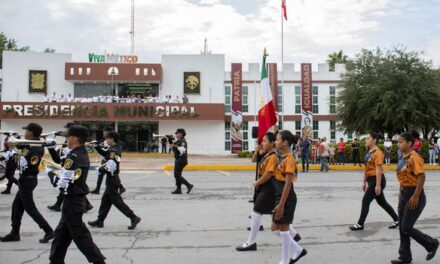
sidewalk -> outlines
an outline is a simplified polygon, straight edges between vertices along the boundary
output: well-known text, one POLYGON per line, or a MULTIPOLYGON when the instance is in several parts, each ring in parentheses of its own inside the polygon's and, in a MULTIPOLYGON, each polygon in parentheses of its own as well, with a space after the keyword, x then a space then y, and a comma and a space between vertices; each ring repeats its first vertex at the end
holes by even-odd
MULTIPOLYGON (((190 171, 254 171, 256 164, 251 162, 250 158, 238 158, 235 156, 222 156, 190 155, 188 158, 189 163, 185 170, 190 171)), ((166 154, 137 154, 125 153, 122 158, 121 167, 122 170, 126 170, 135 171, 139 170, 143 171, 154 170, 159 170, 172 171, 174 168, 174 159, 172 155, 166 154)), ((355 166, 351 164, 347 165, 330 165, 329 170, 354 171, 363 170, 363 167, 355 166)), ((90 159, 93 165, 100 165, 100 157, 92 156, 92 154, 90 159)), ((440 170, 440 165, 425 165, 425 170, 440 170)), ((384 165, 385 171, 389 171, 396 170, 396 164, 384 165)), ((313 165, 310 165, 309 170, 314 171, 319 171, 321 167, 317 164, 313 165)), ((298 170, 302 170, 301 164, 298 164, 298 170)))

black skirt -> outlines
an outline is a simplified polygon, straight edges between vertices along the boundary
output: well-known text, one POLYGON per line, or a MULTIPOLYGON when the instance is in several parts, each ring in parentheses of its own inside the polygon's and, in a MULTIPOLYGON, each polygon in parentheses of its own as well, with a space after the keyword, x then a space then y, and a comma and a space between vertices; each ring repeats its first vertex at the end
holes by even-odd
MULTIPOLYGON (((275 219, 275 215, 273 215, 273 223, 280 225, 287 225, 292 224, 296 207, 297 201, 296 192, 295 194, 293 183, 291 188, 287 199, 285 205, 284 210, 284 214, 282 218, 278 220, 275 219)), ((275 189, 275 204, 278 205, 281 199, 285 183, 283 182, 278 181, 274 179, 272 182, 275 189)))
POLYGON ((271 181, 269 181, 264 184, 258 187, 256 191, 253 210, 258 213, 263 214, 272 214, 272 212, 275 207, 275 190, 273 185, 271 181))

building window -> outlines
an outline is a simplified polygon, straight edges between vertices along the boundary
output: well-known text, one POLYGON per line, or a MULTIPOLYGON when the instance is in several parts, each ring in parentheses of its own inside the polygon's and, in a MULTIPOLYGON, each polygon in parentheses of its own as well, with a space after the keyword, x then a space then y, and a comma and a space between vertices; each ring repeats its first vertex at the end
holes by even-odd
POLYGON ((91 73, 91 68, 87 67, 86 70, 86 75, 90 75, 91 73))
POLYGON ((144 76, 148 76, 148 68, 144 68, 143 70, 143 74, 144 76))
POLYGON ((82 69, 80 66, 78 69, 78 75, 82 75, 82 69))
POLYGON ((329 110, 330 114, 336 114, 336 87, 334 86, 330 86, 330 108, 329 110))
POLYGON ((280 119, 278 123, 278 128, 279 130, 283 130, 283 121, 280 119))
POLYGON ((348 139, 351 140, 353 139, 353 133, 349 133, 348 135, 348 139))
POLYGON ((295 86, 295 113, 297 114, 301 114, 301 87, 299 86, 295 86))
POLYGON ((225 113, 230 113, 231 111, 231 86, 225 86, 225 113))
POLYGON ((248 134, 249 128, 249 123, 247 121, 243 121, 242 125, 243 131, 243 135, 242 150, 247 151, 249 148, 249 141, 248 143, 249 138, 248 134))
POLYGON ((313 135, 314 139, 320 138, 319 137, 319 121, 313 121, 313 135))
POLYGON ((282 99, 283 93, 283 88, 282 86, 278 86, 277 104, 277 111, 280 113, 284 112, 283 111, 283 106, 282 102, 283 103, 282 99))
POLYGON ((301 121, 295 121, 295 130, 297 131, 301 131, 301 121))
POLYGON ((336 140, 336 122, 334 121, 330 121, 330 128, 331 136, 331 140, 336 140))
POLYGON ((70 69, 70 75, 74 75, 74 69, 72 66, 70 69))
POLYGON ((139 76, 140 74, 140 68, 136 68, 135 71, 136 76, 139 76))
POLYGON ((313 94, 312 103, 312 111, 314 114, 318 114, 319 112, 318 95, 318 87, 316 86, 312 86, 312 96, 313 94))
POLYGON ((248 86, 243 86, 242 89, 242 103, 243 101, 242 109, 244 113, 248 112, 249 109, 248 104, 248 86))
POLYGON ((225 149, 226 151, 230 151, 231 149, 231 134, 230 130, 231 130, 230 126, 230 122, 229 121, 225 121, 225 149))

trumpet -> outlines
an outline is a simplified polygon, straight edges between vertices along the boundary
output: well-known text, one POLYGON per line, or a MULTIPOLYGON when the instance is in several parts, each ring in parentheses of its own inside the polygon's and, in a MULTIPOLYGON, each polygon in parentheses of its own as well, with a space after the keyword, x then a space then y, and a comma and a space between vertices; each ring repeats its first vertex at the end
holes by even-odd
MULTIPOLYGON (((43 158, 41 161, 42 164, 46 167, 50 167, 57 171, 64 169, 62 168, 64 167, 59 164, 54 162, 43 158)), ((82 172, 81 169, 76 169, 74 172, 73 176, 72 181, 74 181, 78 180, 81 176, 82 172)), ((59 173, 52 171, 55 175, 59 178, 59 173)))
POLYGON ((6 136, 17 136, 18 134, 18 132, 14 131, 8 131, 0 130, 0 134, 2 134, 6 136))
POLYGON ((41 134, 41 136, 39 137, 44 138, 45 138, 51 135, 56 136, 54 137, 58 136, 62 136, 65 137, 66 135, 66 133, 62 131, 50 131, 52 132, 41 134))
POLYGON ((12 147, 29 146, 31 147, 40 146, 44 147, 57 145, 57 143, 55 142, 51 143, 47 143, 44 141, 37 140, 33 140, 19 139, 15 137, 11 137, 8 142, 11 146, 12 147))

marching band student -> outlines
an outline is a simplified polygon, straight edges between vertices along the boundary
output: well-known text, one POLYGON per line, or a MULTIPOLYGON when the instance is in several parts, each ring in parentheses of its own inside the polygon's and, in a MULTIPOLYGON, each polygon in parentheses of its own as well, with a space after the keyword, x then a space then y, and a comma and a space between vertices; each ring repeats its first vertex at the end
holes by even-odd
MULTIPOLYGON (((113 131, 113 128, 110 126, 106 126, 105 128, 104 126, 103 132, 104 142, 103 142, 98 146, 95 147, 99 154, 99 150, 107 151, 108 147, 106 144, 106 140, 105 140, 107 137, 109 132, 113 131)), ((98 194, 100 193, 100 189, 105 173, 104 171, 98 173, 98 176, 96 188, 89 193, 93 194, 98 194)), ((101 165, 105 164, 106 162, 106 160, 104 156, 101 161, 101 165)))
POLYGON ((109 146, 107 150, 98 150, 101 155, 106 158, 106 163, 102 165, 99 170, 102 173, 106 175, 106 189, 102 197, 101 203, 97 220, 88 222, 89 226, 101 228, 104 226, 104 222, 110 210, 112 205, 119 209, 124 215, 131 219, 131 225, 127 228, 131 230, 134 229, 141 220, 141 218, 135 215, 133 211, 125 204, 121 196, 121 182, 119 174, 121 152, 119 147, 117 144, 119 140, 119 134, 115 130, 107 133, 106 144, 109 146))
POLYGON ((185 178, 182 177, 182 173, 184 168, 188 163, 187 156, 187 150, 188 146, 185 138, 186 134, 185 130, 181 128, 178 128, 175 134, 177 139, 177 141, 172 145, 172 149, 174 153, 175 159, 174 175, 176 183, 176 190, 171 193, 174 194, 182 194, 181 187, 182 184, 187 187, 187 194, 190 193, 194 186, 188 182, 185 178))
POLYGON ((16 152, 13 150, 11 150, 8 142, 9 140, 9 136, 8 134, 4 141, 4 148, 2 152, 1 156, 5 165, 5 177, 7 180, 6 189, 0 193, 3 194, 9 194, 11 193, 11 189, 14 182, 18 183, 14 176, 16 169, 16 165, 15 158, 16 152))
POLYGON ((416 140, 412 134, 408 133, 402 133, 398 139, 398 145, 402 155, 399 160, 397 168, 397 177, 400 185, 399 204, 398 210, 400 226, 400 239, 399 258, 391 261, 392 264, 397 264, 412 263, 412 257, 410 243, 411 237, 426 249, 428 253, 426 257, 427 261, 432 260, 435 256, 439 246, 439 241, 429 236, 414 228, 415 223, 421 214, 426 204, 426 197, 424 191, 424 185, 426 176, 424 169, 424 160, 414 149, 414 144, 416 140))
POLYGON ((307 251, 300 246, 292 237, 289 229, 293 221, 297 200, 293 185, 293 181, 296 180, 296 172, 297 174, 296 163, 291 148, 292 144, 296 145, 298 138, 297 134, 294 136, 290 131, 285 130, 278 132, 275 144, 280 153, 281 157, 275 175, 275 179, 273 182, 275 190, 275 202, 276 206, 273 212, 273 217, 272 230, 276 236, 281 237, 282 249, 282 258, 280 264, 296 263, 307 254, 307 251))
MULTIPOLYGON (((256 190, 254 198, 254 207, 251 216, 251 224, 249 238, 244 244, 236 248, 237 251, 253 251, 257 250, 256 238, 260 228, 262 216, 265 214, 271 214, 275 206, 275 191, 272 185, 272 180, 278 163, 278 159, 274 146, 276 137, 274 133, 270 132, 263 137, 261 147, 261 151, 266 154, 258 163, 258 179, 253 184, 256 190)), ((255 152, 258 153, 259 149, 255 152)))
MULTIPOLYGON (((12 205, 12 214, 11 218, 12 222, 12 229, 10 233, 0 239, 2 242, 19 241, 20 239, 20 231, 21 221, 25 210, 45 233, 44 237, 40 239, 40 243, 48 243, 53 237, 53 230, 38 210, 35 205, 33 197, 33 192, 38 183, 39 165, 44 153, 44 148, 41 146, 34 147, 24 146, 15 157, 16 157, 17 167, 20 172, 18 182, 19 191, 17 193, 12 205)), ((22 129, 25 129, 25 140, 39 140, 43 128, 38 124, 34 123, 30 123, 22 129)))
POLYGON ((90 233, 82 219, 83 214, 86 212, 86 196, 89 191, 86 182, 90 165, 88 154, 84 144, 89 134, 88 129, 80 125, 74 125, 69 128, 67 134, 67 146, 71 151, 67 155, 60 178, 57 183, 58 188, 63 191, 62 215, 59 223, 54 233, 54 239, 52 243, 49 259, 51 264, 64 264, 67 250, 73 239, 78 249, 86 256, 89 263, 100 264, 105 264, 105 258, 95 244, 90 233))
POLYGON ((366 148, 369 149, 365 157, 365 169, 362 189, 365 193, 362 202, 361 214, 357 224, 349 227, 352 231, 364 230, 364 224, 368 214, 371 202, 375 199, 380 206, 391 216, 394 222, 389 227, 390 229, 394 229, 398 227, 399 223, 398 217, 395 211, 387 201, 383 192, 386 186, 386 179, 383 171, 384 157, 384 153, 378 148, 379 134, 372 132, 366 136, 365 142, 366 148))

